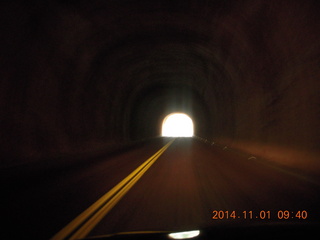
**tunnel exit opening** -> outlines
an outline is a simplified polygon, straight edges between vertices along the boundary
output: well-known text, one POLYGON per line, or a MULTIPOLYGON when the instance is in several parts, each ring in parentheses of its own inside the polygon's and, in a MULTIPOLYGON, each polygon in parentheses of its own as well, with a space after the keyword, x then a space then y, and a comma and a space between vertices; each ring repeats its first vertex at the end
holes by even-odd
POLYGON ((194 133, 194 127, 192 119, 187 115, 183 113, 171 113, 164 118, 162 125, 162 131, 161 136, 166 137, 192 137, 194 133))

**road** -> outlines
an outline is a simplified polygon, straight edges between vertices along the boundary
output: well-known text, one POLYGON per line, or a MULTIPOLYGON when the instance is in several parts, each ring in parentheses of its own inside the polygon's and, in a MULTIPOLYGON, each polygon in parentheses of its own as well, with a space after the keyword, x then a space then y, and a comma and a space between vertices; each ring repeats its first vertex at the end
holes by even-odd
MULTIPOLYGON (((100 217, 99 221, 95 221, 87 235, 93 236, 116 232, 156 230, 191 230, 218 224, 236 222, 249 223, 253 222, 290 221, 320 221, 320 186, 318 180, 258 159, 251 159, 215 145, 192 138, 177 138, 173 140, 169 138, 158 138, 117 153, 107 155, 53 169, 49 168, 36 173, 17 168, 7 170, 2 176, 4 184, 4 200, 2 212, 6 220, 2 233, 6 235, 6 239, 18 239, 23 236, 32 239, 49 239, 63 229, 68 227, 71 222, 103 196, 106 201, 97 207, 101 209, 105 204, 111 204, 100 217), (139 172, 139 179, 130 180, 130 174, 139 168, 146 172, 139 172), (122 187, 126 189, 123 194, 116 197, 110 193, 114 188, 118 193, 122 187), (122 186, 116 185, 126 180, 122 186)), ((81 220, 89 221, 94 212, 81 220)))

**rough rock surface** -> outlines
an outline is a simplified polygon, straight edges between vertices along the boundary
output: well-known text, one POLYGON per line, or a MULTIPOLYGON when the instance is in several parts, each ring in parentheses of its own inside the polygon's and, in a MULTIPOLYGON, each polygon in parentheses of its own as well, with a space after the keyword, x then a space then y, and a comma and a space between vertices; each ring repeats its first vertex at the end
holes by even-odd
POLYGON ((319 170, 320 126, 320 5, 318 1, 277 0, 213 1, 149 1, 145 0, 123 1, 53 1, 4 1, 0 6, 1 57, 0 104, 2 165, 15 164, 27 158, 40 158, 67 153, 80 154, 113 147, 160 135, 162 119, 173 111, 185 112, 193 118, 196 135, 281 163, 308 170, 319 170))

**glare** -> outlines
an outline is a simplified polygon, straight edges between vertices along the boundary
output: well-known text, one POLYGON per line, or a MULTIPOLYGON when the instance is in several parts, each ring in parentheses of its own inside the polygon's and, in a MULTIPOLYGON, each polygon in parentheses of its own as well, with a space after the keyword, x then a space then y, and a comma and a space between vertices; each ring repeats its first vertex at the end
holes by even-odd
POLYGON ((194 132, 194 128, 192 119, 187 115, 182 113, 174 113, 169 115, 163 120, 162 129, 162 136, 169 137, 192 137, 194 132))
POLYGON ((173 239, 186 239, 195 237, 199 235, 200 233, 200 231, 198 230, 195 230, 191 231, 181 232, 173 233, 169 234, 169 237, 173 239))

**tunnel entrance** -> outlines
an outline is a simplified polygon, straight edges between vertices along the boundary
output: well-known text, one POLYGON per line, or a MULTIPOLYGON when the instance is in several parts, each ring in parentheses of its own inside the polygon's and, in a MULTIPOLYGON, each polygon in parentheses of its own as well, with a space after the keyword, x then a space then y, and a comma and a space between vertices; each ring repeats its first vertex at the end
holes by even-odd
POLYGON ((171 113, 164 118, 162 125, 162 132, 161 136, 166 137, 192 137, 194 133, 194 127, 192 119, 187 115, 183 113, 171 113))

